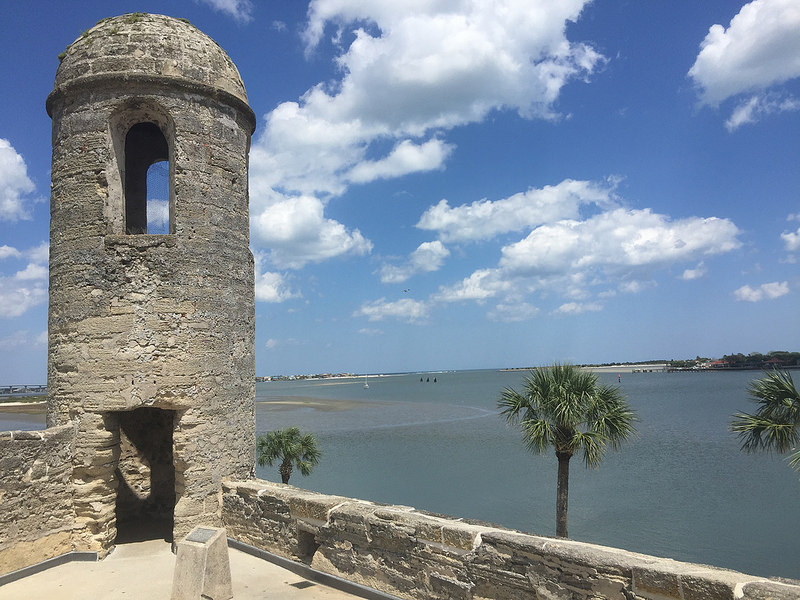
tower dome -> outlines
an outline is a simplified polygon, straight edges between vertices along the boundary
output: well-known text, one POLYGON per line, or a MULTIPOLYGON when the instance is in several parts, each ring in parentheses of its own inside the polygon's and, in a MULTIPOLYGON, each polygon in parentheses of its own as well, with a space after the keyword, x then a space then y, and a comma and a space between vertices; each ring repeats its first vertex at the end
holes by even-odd
POLYGON ((61 63, 56 73, 54 89, 48 100, 48 113, 52 102, 71 86, 88 85, 95 87, 103 84, 116 86, 120 82, 146 81, 150 86, 164 85, 170 87, 207 88, 207 92, 229 94, 247 105, 247 95, 237 68, 224 50, 214 41, 185 20, 166 16, 142 13, 132 13, 102 20, 85 32, 70 45, 61 57, 61 63))

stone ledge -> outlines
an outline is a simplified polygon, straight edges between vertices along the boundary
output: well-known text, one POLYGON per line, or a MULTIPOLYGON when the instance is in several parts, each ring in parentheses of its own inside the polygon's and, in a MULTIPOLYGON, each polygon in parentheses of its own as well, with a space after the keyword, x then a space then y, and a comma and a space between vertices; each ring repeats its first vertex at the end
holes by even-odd
POLYGON ((425 513, 406 506, 392 506, 337 496, 331 496, 262 480, 234 481, 223 481, 222 519, 232 536, 246 538, 250 545, 293 559, 309 562, 309 555, 298 555, 309 550, 309 541, 301 536, 313 535, 311 564, 323 572, 404 598, 419 599, 547 598, 577 600, 787 600, 800 598, 800 582, 770 580, 723 569, 655 557, 583 542, 537 536, 483 524, 467 523, 455 518, 425 513))

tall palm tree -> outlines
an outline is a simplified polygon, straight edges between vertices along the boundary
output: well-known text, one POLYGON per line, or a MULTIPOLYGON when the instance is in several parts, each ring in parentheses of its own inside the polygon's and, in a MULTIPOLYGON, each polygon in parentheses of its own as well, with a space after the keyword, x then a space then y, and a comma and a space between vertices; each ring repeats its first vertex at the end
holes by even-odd
POLYGON ((556 516, 556 536, 567 538, 567 521, 569 478, 569 461, 576 452, 582 450, 586 466, 592 468, 599 466, 607 446, 618 449, 622 441, 635 432, 633 424, 636 418, 619 389, 599 382, 596 374, 581 369, 574 365, 557 363, 550 367, 538 368, 525 378, 522 392, 506 387, 498 403, 508 422, 520 426, 528 449, 537 455, 553 447, 558 461, 556 516))
POLYGON ((257 461, 260 466, 273 466, 275 461, 280 461, 279 471, 283 484, 288 483, 294 466, 305 476, 309 475, 315 466, 319 463, 322 453, 317 447, 316 437, 312 434, 302 434, 297 426, 285 429, 272 431, 257 438, 257 461))
POLYGON ((744 451, 772 450, 783 453, 791 450, 790 463, 791 468, 800 470, 800 451, 798 447, 800 440, 800 396, 791 375, 786 370, 776 370, 765 373, 763 378, 751 382, 748 387, 750 398, 759 406, 755 414, 741 412, 734 415, 730 430, 738 434, 744 451))

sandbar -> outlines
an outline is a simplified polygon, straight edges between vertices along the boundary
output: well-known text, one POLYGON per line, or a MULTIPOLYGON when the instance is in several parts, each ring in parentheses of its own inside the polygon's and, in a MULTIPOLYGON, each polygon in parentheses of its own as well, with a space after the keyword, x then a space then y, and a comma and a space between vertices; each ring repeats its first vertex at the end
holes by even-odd
POLYGON ((42 401, 40 402, 4 402, 0 403, 0 412, 5 413, 18 413, 41 414, 46 412, 47 406, 47 401, 42 401))
POLYGON ((299 408, 308 408, 325 412, 333 412, 344 411, 366 406, 374 405, 377 403, 353 400, 335 399, 326 399, 302 396, 276 396, 278 397, 256 398, 256 404, 264 406, 271 410, 289 410, 299 408))

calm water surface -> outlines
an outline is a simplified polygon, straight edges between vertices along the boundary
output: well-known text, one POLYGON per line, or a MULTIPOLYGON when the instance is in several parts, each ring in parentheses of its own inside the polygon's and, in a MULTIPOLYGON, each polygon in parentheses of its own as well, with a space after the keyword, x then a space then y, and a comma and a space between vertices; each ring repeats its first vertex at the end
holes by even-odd
MULTIPOLYGON (((715 565, 760 575, 800 578, 800 521, 797 517, 800 477, 788 468, 785 459, 766 454, 748 455, 740 452, 736 438, 727 429, 733 412, 752 409, 746 393, 747 382, 761 375, 757 372, 623 374, 620 386, 639 415, 638 435, 618 452, 609 452, 599 470, 586 470, 578 456, 571 463, 569 529, 572 538, 675 559, 715 565)), ((369 389, 364 389, 364 379, 258 383, 257 426, 258 433, 293 425, 315 432, 325 456, 311 476, 292 475, 292 483, 305 488, 477 519, 539 534, 554 535, 556 462, 554 454, 533 456, 524 449, 517 430, 506 426, 495 405, 504 386, 520 387, 524 372, 464 371, 422 375, 431 382, 420 382, 420 374, 369 378, 369 389), (278 403, 303 398, 337 400, 349 408, 332 412, 278 403)), ((258 468, 258 476, 279 482, 276 468, 258 468)), ((616 385, 617 374, 599 376, 616 385)))
MULTIPOLYGON (((727 429, 733 412, 753 409, 746 392, 747 383, 761 374, 757 372, 718 373, 623 374, 620 386, 639 415, 638 435, 618 452, 609 452, 598 470, 586 470, 578 456, 571 462, 569 531, 572 538, 659 556, 719 566, 763 576, 800 577, 800 520, 797 516, 800 476, 789 469, 784 458, 765 454, 748 455, 739 451, 737 440, 727 429)), ((310 489, 476 519, 542 535, 554 535, 556 460, 552 453, 534 457, 525 450, 517 430, 506 426, 495 405, 504 386, 520 387, 524 373, 489 371, 426 373, 427 383, 416 374, 369 378, 369 389, 364 389, 364 379, 258 383, 256 412, 258 433, 294 425, 316 433, 325 456, 310 477, 292 476, 292 484, 310 489), (289 403, 309 399, 327 400, 316 408, 289 403)), ((0 415, 1 430, 44 428, 44 416, 0 415)), ((276 468, 258 468, 258 476, 279 482, 276 468)), ((616 385, 617 374, 599 376, 616 385)))

